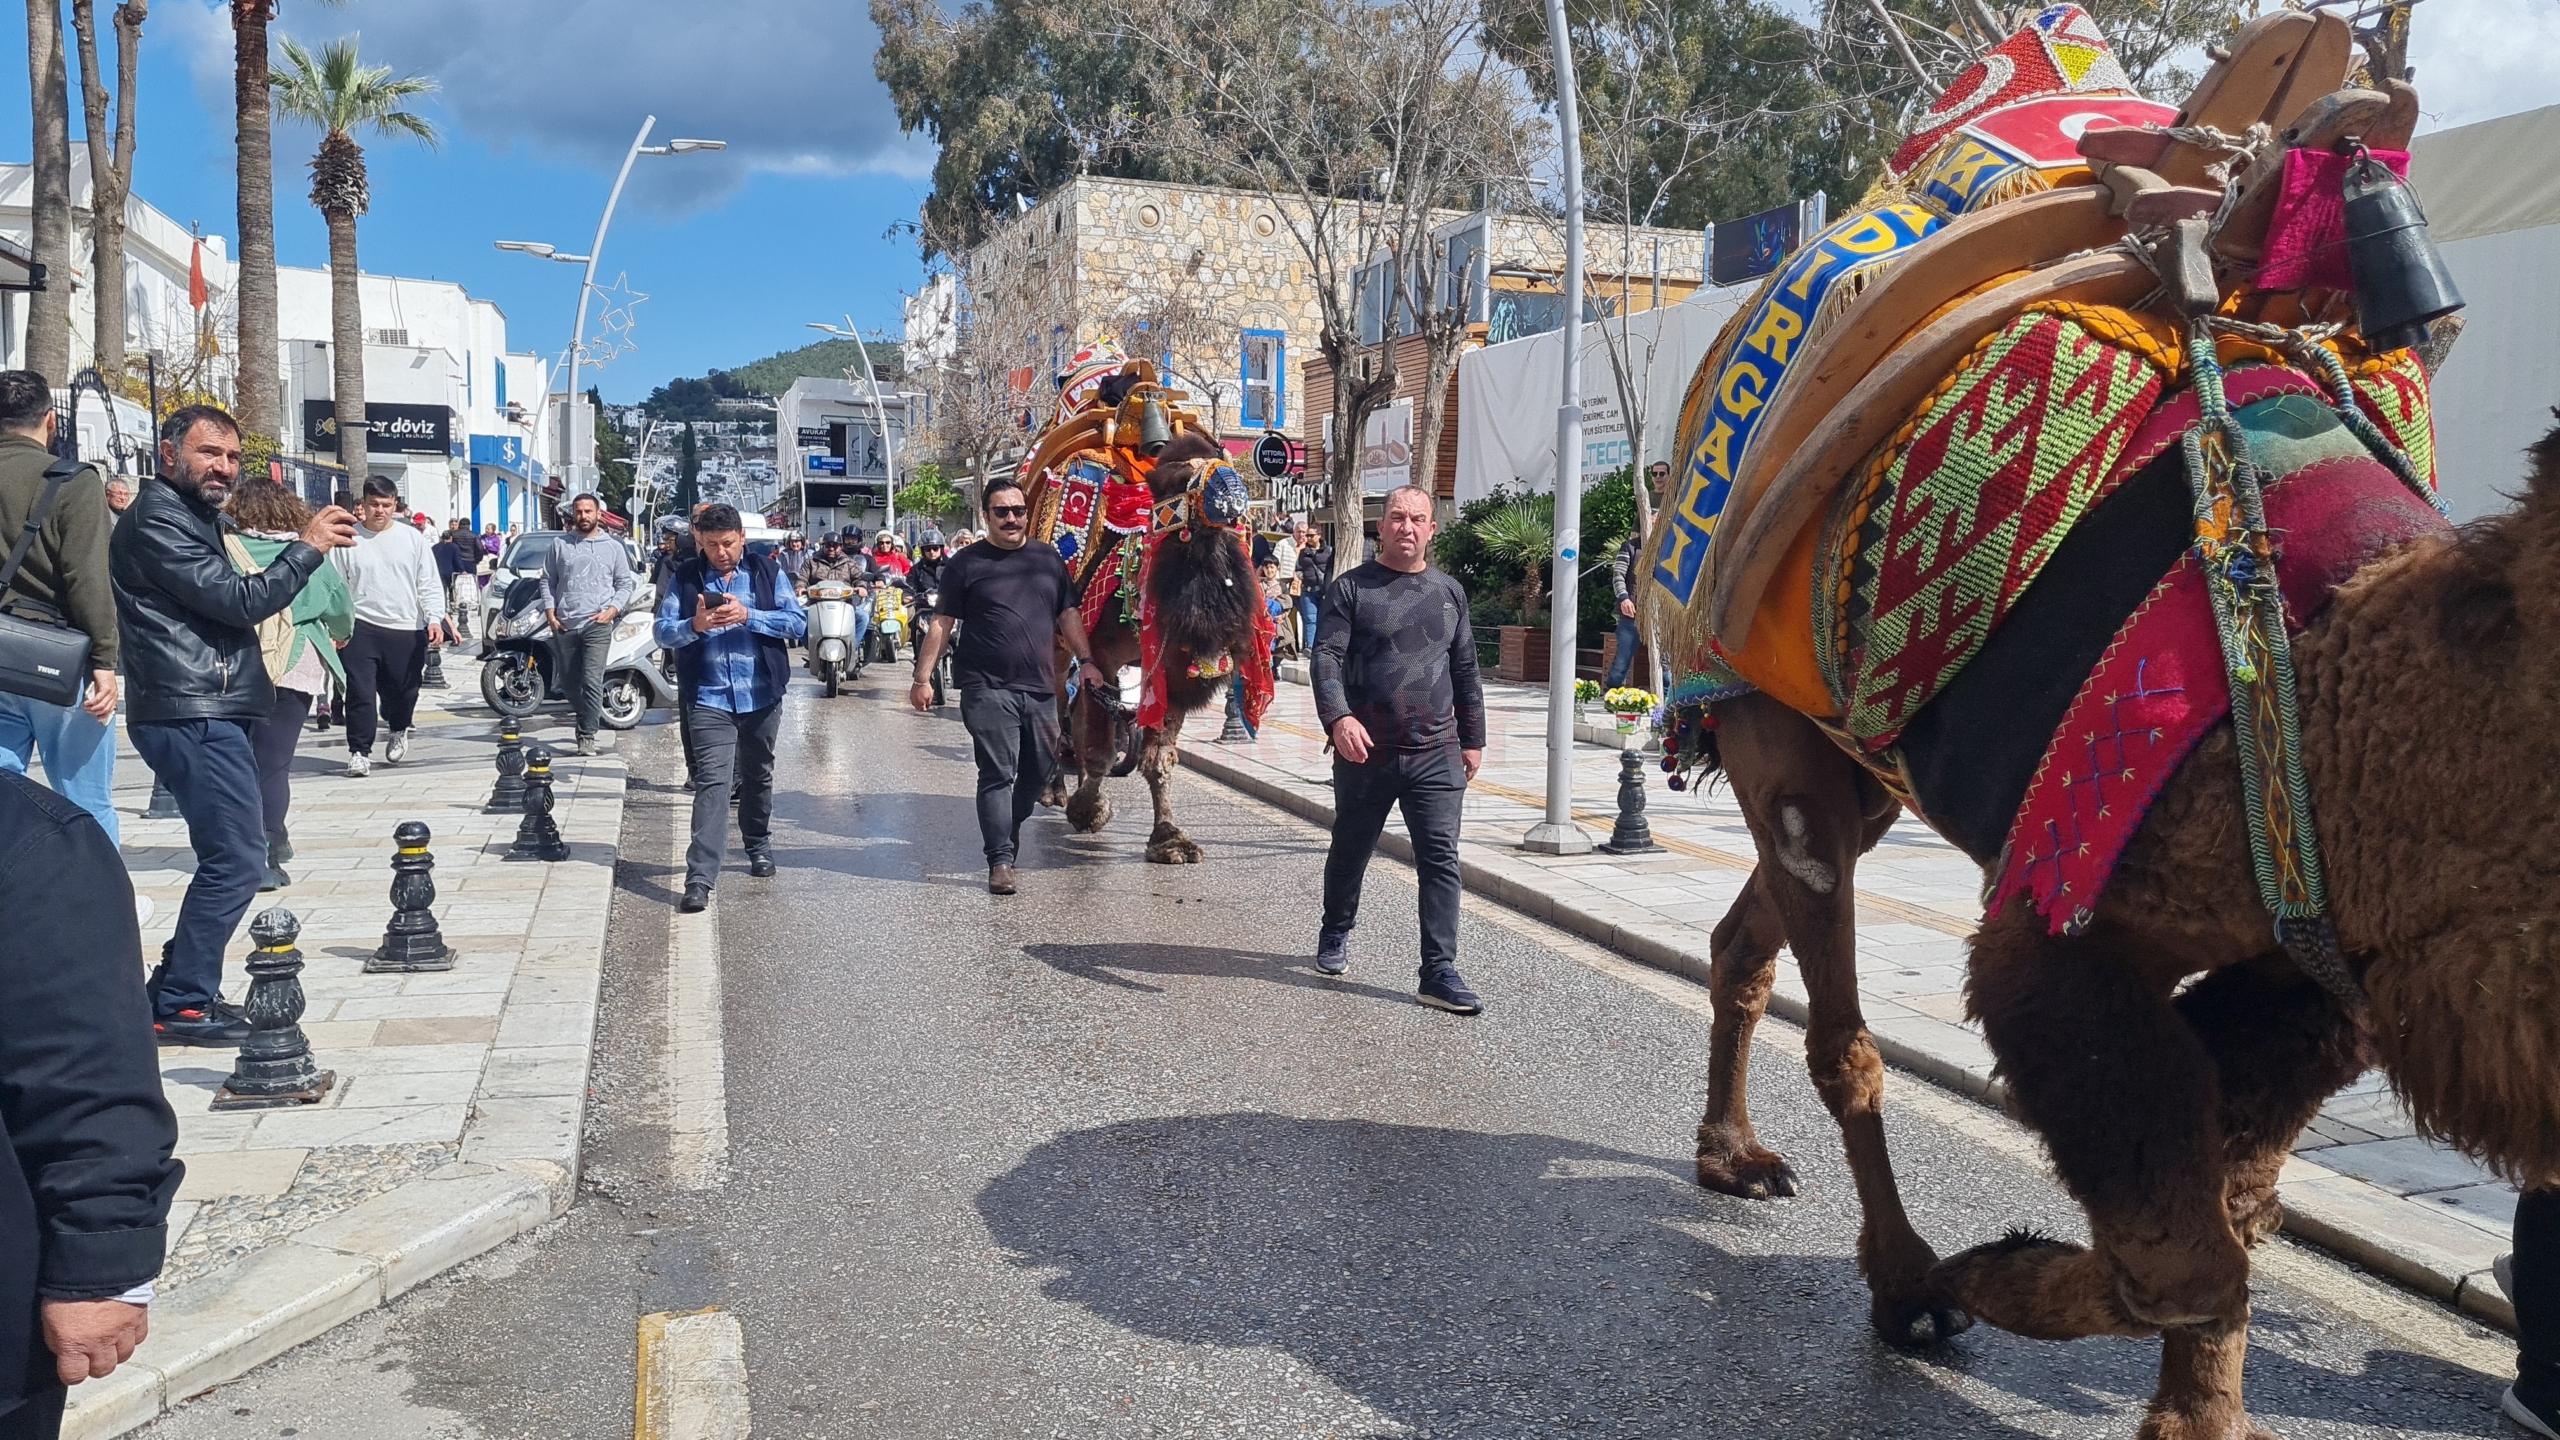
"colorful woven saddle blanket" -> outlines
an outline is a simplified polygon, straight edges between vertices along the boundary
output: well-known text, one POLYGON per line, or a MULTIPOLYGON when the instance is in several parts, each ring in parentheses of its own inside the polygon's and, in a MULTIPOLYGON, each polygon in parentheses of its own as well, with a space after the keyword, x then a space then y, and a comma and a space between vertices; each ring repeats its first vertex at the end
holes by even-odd
MULTIPOLYGON (((2109 457, 2102 465, 2079 458, 1997 506, 2016 517, 1980 532, 1942 527, 1937 537, 1985 558, 1971 579, 1940 585, 1914 567, 1897 572, 1899 526, 1872 517, 1906 510, 1890 487, 1869 503, 1863 532, 1879 539, 1847 566, 1847 676, 1931 676, 1923 703, 1904 711, 1887 742, 1869 747, 1869 760, 1941 833, 1995 872, 1992 909, 2024 893, 2057 932, 2084 924, 2149 805, 2190 752, 2230 712, 2230 681, 2195 539, 2193 502, 2182 439, 2197 423, 2197 398, 2187 391, 2157 400, 2129 425, 2107 425, 2095 442, 2109 457), (1885 650, 1877 615, 1926 593, 1943 613, 1985 617, 1978 626, 1927 630, 1917 663, 1885 650)), ((2446 527, 2445 519, 2343 423, 2332 398, 2301 372, 2266 363, 2229 371, 2227 400, 2267 481, 2264 492, 2288 623, 2296 631, 2316 618, 2338 584, 2383 550, 2446 527)), ((1856 693, 1903 697, 1909 690, 1883 684, 1856 693)), ((1926 478, 1904 468, 1905 489, 1926 478)))

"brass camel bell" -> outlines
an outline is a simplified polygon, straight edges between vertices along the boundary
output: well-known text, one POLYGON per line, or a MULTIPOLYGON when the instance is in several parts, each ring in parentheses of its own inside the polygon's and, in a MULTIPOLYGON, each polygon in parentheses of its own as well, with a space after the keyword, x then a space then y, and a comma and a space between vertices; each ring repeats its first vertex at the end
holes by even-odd
POLYGON ((1171 429, 1160 397, 1150 393, 1142 400, 1140 423, 1140 451, 1150 457, 1158 456, 1171 441, 1171 429))
POLYGON ((2464 302, 2429 233, 2426 220, 2410 188, 2369 154, 2360 154, 2344 182, 2344 228, 2360 328, 2368 343, 2379 352, 2414 346, 2426 340, 2428 323, 2463 308, 2464 302))

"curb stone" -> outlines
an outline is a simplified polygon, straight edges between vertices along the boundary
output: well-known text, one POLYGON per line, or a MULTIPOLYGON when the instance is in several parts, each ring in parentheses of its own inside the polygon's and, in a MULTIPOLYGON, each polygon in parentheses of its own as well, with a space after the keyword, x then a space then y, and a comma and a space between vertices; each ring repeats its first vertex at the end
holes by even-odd
MULTIPOLYGON (((2289 1158, 2279 1187, 2287 1233, 2512 1334, 2516 1324, 2512 1306, 2485 1265, 2475 1265, 2482 1232, 2447 1216, 2440 1234, 2388 1190, 2298 1157, 2289 1158)), ((1560 902, 1539 888, 1537 868, 1522 860, 1518 875, 1466 852, 1491 848, 1468 840, 1461 845, 1460 867, 1464 888, 1645 965, 1704 986, 1709 984, 1708 926, 1697 927, 1698 948, 1684 948, 1644 929, 1627 927, 1577 905, 1560 902)), ((1871 1030, 1871 1038, 1887 1063, 1966 1097, 2005 1109, 2008 1097, 1980 1037, 1954 1024, 1896 1017, 1896 1029, 1930 1035, 1934 1046, 1871 1030)), ((1335 815, 1327 789, 1310 783, 1284 784, 1201 747, 1184 750, 1183 766, 1329 830, 1335 815)), ((1809 1010, 1798 978, 1783 966, 1768 1002, 1768 1012, 1800 1027, 1809 1023, 1809 1010)), ((1412 862, 1410 840, 1393 829, 1382 833, 1378 849, 1396 860, 1412 862)))

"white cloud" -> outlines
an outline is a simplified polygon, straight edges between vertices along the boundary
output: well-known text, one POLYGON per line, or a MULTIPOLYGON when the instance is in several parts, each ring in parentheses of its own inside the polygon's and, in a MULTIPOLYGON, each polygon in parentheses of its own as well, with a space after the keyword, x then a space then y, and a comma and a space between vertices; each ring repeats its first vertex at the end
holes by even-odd
MULTIPOLYGON (((366 60, 436 77, 443 89, 433 105, 446 125, 496 149, 596 165, 618 164, 642 114, 659 117, 653 140, 693 135, 729 141, 728 160, 652 168, 686 175, 634 173, 634 199, 683 206, 718 198, 747 173, 920 175, 931 170, 930 145, 899 132, 885 89, 871 71, 879 37, 862 5, 844 0, 462 0, 357 0, 335 7, 290 0, 274 29, 309 43, 360 31, 366 60)), ((206 102, 227 112, 231 81, 228 6, 216 0, 182 0, 169 6, 166 34, 187 50, 206 102)))
POLYGON ((2411 62, 2428 129, 2445 128, 2560 103, 2560 0, 2429 0, 2412 11, 2411 62))

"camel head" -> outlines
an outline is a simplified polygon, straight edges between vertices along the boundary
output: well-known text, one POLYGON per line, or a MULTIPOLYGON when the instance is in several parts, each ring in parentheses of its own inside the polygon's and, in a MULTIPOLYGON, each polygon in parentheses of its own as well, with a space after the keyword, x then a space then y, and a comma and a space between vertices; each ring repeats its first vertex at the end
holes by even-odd
POLYGON ((1148 481, 1157 506, 1154 528, 1162 539, 1150 577, 1168 655, 1187 666, 1195 661, 1212 663, 1250 643, 1262 597, 1251 563, 1244 526, 1250 494, 1221 445, 1205 432, 1187 428, 1174 435, 1158 458, 1148 481))
POLYGON ((2320 816, 2323 831, 2348 832, 2349 873, 2334 876, 2332 891, 2371 947, 2366 977, 2374 1051, 2423 1128, 2526 1184, 2560 1182, 2560 429, 2531 449, 2529 485, 2515 508, 2376 563, 2338 595, 2354 628, 2331 643, 2325 663, 2340 677, 2325 698, 2359 717, 2338 721, 2352 816, 2320 816))
POLYGON ((1204 432, 1186 428, 1175 435, 1158 455, 1149 479, 1150 492, 1159 509, 1157 529, 1166 528, 1168 503, 1189 501, 1174 523, 1230 530, 1244 520, 1251 495, 1221 444, 1204 432))

